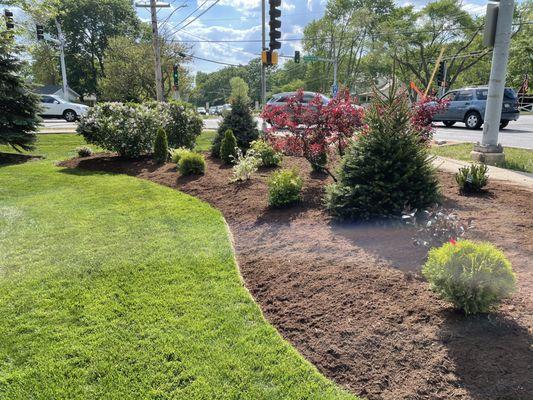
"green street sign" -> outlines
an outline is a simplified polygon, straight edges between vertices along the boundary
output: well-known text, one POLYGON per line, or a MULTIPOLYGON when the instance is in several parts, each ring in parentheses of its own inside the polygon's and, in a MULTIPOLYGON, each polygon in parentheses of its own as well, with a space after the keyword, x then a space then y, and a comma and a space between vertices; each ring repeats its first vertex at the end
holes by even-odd
POLYGON ((306 62, 318 61, 318 56, 312 55, 305 55, 304 57, 303 55, 303 60, 306 62))

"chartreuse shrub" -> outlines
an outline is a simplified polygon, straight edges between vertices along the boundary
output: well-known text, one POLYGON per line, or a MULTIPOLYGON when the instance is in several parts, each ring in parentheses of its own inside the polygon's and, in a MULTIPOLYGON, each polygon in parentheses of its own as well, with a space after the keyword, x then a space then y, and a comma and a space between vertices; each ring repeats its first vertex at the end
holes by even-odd
POLYGON ((488 174, 487 176, 488 167, 484 164, 476 164, 474 163, 464 167, 458 169, 460 170, 455 175, 455 179, 459 186, 460 191, 464 193, 473 193, 480 192, 482 188, 486 186, 488 182, 488 174))
POLYGON ((250 149, 254 151, 255 155, 261 159, 261 165, 266 167, 270 167, 279 166, 281 163, 283 158, 282 153, 278 152, 273 148, 271 144, 262 139, 252 141, 250 149))
POLYGON ((218 129, 217 134, 214 139, 211 151, 213 156, 219 157, 221 144, 222 140, 225 136, 225 134, 228 129, 232 130, 237 142, 238 147, 245 151, 250 147, 251 142, 257 139, 259 135, 259 133, 248 103, 241 98, 236 98, 232 103, 232 110, 228 113, 224 114, 223 120, 218 129))
POLYGON ((154 158, 157 163, 162 164, 166 162, 168 158, 168 147, 167 134, 163 128, 159 128, 157 134, 154 145, 154 158))
POLYGON ((177 164, 178 164, 182 156, 191 152, 191 151, 185 148, 181 147, 182 148, 170 149, 169 150, 169 154, 172 161, 173 162, 177 164))
POLYGON ((268 183, 268 202, 271 207, 283 207, 299 201, 301 200, 301 191, 303 182, 296 169, 289 169, 291 170, 283 169, 285 170, 275 171, 268 183))
POLYGON ((205 173, 205 160, 203 155, 198 153, 192 152, 188 152, 183 154, 180 158, 178 165, 179 172, 183 175, 199 175, 205 173))
POLYGON ((438 180, 426 145, 422 143, 418 132, 411 122, 411 111, 406 97, 393 95, 383 98, 377 97, 366 113, 365 122, 367 126, 351 143, 342 159, 338 182, 326 188, 326 206, 331 214, 340 219, 365 219, 400 216, 405 208, 422 209, 435 204, 439 199, 438 180))
POLYGON ((504 298, 509 296, 515 289, 516 278, 510 263, 501 251, 489 243, 477 243, 466 240, 452 241, 438 248, 431 249, 428 259, 422 271, 423 275, 429 282, 432 289, 446 300, 450 301, 455 307, 462 310, 467 314, 488 312, 495 308, 504 298))
POLYGON ((234 162, 237 156, 237 142, 232 130, 228 129, 225 133, 220 146, 220 157, 225 164, 230 164, 234 162))
POLYGON ((73 156, 75 147, 86 144, 78 134, 39 135, 35 153, 47 156, 44 160, 0 168, 0 400, 53 399, 83 400, 92 399, 120 400, 133 399, 227 400, 234 399, 289 400, 295 399, 356 400, 353 396, 326 379, 268 324, 240 280, 230 239, 221 213, 202 201, 162 185, 120 174, 97 174, 75 168, 64 174, 54 161, 73 156))

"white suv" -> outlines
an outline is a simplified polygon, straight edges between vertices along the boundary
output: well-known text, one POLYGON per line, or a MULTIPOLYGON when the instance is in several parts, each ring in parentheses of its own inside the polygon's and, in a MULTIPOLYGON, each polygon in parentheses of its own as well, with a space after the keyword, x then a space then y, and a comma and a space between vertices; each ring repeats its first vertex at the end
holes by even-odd
POLYGON ((81 116, 86 114, 89 107, 85 105, 66 101, 58 96, 52 95, 41 95, 41 106, 42 108, 41 115, 48 117, 61 117, 69 122, 73 122, 81 116))

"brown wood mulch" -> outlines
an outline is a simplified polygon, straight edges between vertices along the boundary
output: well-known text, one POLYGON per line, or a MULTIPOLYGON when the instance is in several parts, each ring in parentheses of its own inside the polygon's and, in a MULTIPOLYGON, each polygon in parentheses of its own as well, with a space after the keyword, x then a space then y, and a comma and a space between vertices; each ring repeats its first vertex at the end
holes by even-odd
POLYGON ((179 177, 174 164, 157 166, 148 158, 135 161, 100 154, 91 157, 66 161, 62 165, 66 167, 128 174, 169 186, 202 199, 222 211, 233 232, 238 260, 246 285, 260 305, 266 317, 280 333, 325 375, 354 393, 372 399, 533 399, 533 274, 531 263, 533 252, 533 192, 494 181, 490 181, 486 195, 475 197, 460 196, 451 174, 439 173, 447 207, 453 207, 463 219, 472 218, 476 227, 467 234, 472 238, 491 241, 505 251, 517 274, 519 291, 493 314, 467 318, 431 293, 419 272, 426 256, 425 250, 413 246, 409 229, 385 224, 339 224, 331 220, 321 205, 324 185, 331 181, 326 176, 312 173, 305 160, 285 156, 284 167, 297 166, 305 180, 302 204, 283 210, 270 210, 267 205, 267 180, 272 170, 262 169, 248 183, 230 184, 231 169, 208 157, 206 174, 200 177, 179 177))

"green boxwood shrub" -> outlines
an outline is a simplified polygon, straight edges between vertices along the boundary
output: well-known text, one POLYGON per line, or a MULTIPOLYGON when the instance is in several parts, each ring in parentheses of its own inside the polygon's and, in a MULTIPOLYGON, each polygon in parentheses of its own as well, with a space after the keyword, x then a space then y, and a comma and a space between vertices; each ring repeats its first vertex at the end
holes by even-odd
POLYGON ((222 140, 220 148, 220 157, 225 164, 230 164, 234 162, 237 156, 237 142, 232 130, 228 129, 225 133, 224 137, 222 140))
POLYGON ((293 169, 289 170, 283 169, 285 170, 275 171, 268 183, 268 202, 270 207, 283 207, 299 201, 301 200, 301 192, 303 184, 302 178, 298 174, 297 170, 293 169))
POLYGON ((205 171, 205 165, 206 167, 204 156, 201 154, 193 152, 188 152, 181 155, 178 165, 179 172, 183 175, 202 175, 205 171))
POLYGON ((177 148, 175 149, 170 149, 169 152, 171 160, 176 164, 178 164, 180 160, 183 155, 192 152, 188 149, 184 148, 177 148))
POLYGON ((436 203, 440 200, 438 181, 427 146, 420 140, 420 135, 411 122, 411 110, 405 96, 393 96, 383 99, 377 98, 365 114, 366 127, 349 146, 341 162, 338 182, 326 188, 326 206, 331 214, 340 219, 367 219, 400 216, 405 209, 423 209, 436 203))
POLYGON ((468 166, 462 167, 455 175, 456 182, 458 183, 460 191, 464 193, 474 193, 479 192, 487 185, 488 181, 488 174, 487 176, 488 167, 484 164, 471 164, 468 166))
POLYGON ((166 162, 168 158, 168 146, 167 137, 166 133, 163 128, 159 128, 155 141, 154 146, 154 159, 157 163, 162 164, 166 162))
POLYGON ((457 308, 462 310, 467 314, 488 312, 495 308, 504 298, 509 296, 515 289, 516 279, 510 263, 501 251, 489 243, 477 243, 465 240, 451 242, 430 251, 428 260, 422 270, 424 277, 429 281, 431 288, 445 299, 449 301, 457 308))
POLYGON ((261 159, 261 164, 266 167, 280 166, 283 157, 281 153, 276 151, 269 143, 264 140, 260 139, 252 142, 250 149, 253 150, 254 154, 261 159))

